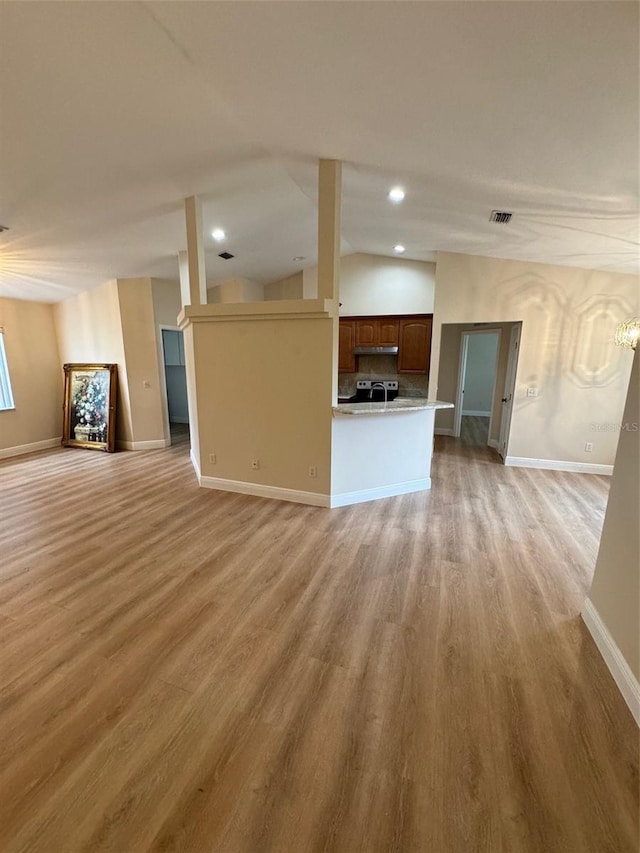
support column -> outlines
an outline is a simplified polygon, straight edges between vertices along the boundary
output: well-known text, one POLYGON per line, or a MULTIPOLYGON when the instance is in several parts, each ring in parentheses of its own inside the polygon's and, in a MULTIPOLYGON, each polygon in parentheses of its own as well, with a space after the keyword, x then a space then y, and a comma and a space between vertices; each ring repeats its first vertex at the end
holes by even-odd
POLYGON ((318 298, 339 300, 340 243, 341 213, 342 161, 321 159, 319 163, 318 184, 318 298))
POLYGON ((187 251, 178 252, 179 274, 180 286, 181 302, 182 308, 191 304, 189 283, 188 255, 187 251))
POLYGON ((185 211, 187 242, 188 268, 189 305, 202 305, 207 303, 207 296, 202 222, 202 207, 200 198, 196 195, 185 199, 185 211))

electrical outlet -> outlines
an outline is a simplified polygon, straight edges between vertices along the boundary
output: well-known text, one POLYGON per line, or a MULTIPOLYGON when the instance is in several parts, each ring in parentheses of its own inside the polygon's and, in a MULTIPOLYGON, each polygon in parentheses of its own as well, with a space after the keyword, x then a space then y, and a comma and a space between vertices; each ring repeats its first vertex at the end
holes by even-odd
POLYGON ((143 388, 145 389, 149 389, 151 388, 151 384, 149 380, 143 380, 143 388))
POLYGON ((251 467, 254 470, 258 470, 260 467, 260 463, 258 458, 252 460, 251 467))
POLYGON ((316 478, 317 476, 317 467, 315 466, 309 466, 309 470, 308 475, 311 478, 316 478))
POLYGON ((216 454, 214 453, 210 453, 209 456, 209 463, 212 464, 216 464, 216 454))
POLYGON ((537 397, 538 395, 538 389, 535 387, 528 387, 527 390, 527 396, 530 397, 537 397))
POLYGON ((584 448, 585 452, 592 452, 593 450, 593 443, 591 442, 586 442, 584 448))

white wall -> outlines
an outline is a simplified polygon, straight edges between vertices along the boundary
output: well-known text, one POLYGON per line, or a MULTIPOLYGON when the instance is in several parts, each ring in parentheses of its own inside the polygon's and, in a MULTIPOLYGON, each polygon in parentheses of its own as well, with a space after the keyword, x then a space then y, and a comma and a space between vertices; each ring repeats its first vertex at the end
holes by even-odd
POLYGON ((493 404, 493 396, 499 336, 497 333, 473 333, 468 336, 468 343, 462 414, 473 414, 490 416, 493 404))
MULTIPOLYGON (((340 316, 356 316, 398 314, 429 314, 433 312, 435 284, 435 263, 415 261, 361 253, 340 257, 340 316)), ((317 298, 317 266, 307 268, 292 276, 266 285, 264 289, 265 299, 317 298)))
POLYGON ((640 516, 640 492, 638 482, 640 467, 640 352, 635 352, 635 359, 628 349, 622 353, 628 362, 635 361, 625 408, 618 423, 626 428, 620 430, 620 438, 593 582, 589 598, 625 659, 636 680, 640 682, 640 536, 638 528, 640 516))
POLYGON ((335 415, 332 422, 331 505, 337 506, 430 488, 430 478, 433 438, 434 410, 418 410, 379 415, 335 415))
POLYGON ((618 437, 614 432, 593 433, 593 421, 618 421, 621 417, 631 369, 623 351, 613 343, 617 323, 638 313, 638 278, 632 275, 441 252, 437 260, 437 277, 429 390, 432 397, 440 397, 437 388, 442 324, 449 323, 523 322, 509 450, 513 457, 591 464, 613 465, 618 437), (538 397, 527 397, 527 387, 536 387, 538 397), (593 452, 584 451, 586 442, 593 442, 593 452))
POLYGON ((357 253, 342 257, 340 275, 340 316, 433 313, 435 282, 435 264, 431 263, 357 253))

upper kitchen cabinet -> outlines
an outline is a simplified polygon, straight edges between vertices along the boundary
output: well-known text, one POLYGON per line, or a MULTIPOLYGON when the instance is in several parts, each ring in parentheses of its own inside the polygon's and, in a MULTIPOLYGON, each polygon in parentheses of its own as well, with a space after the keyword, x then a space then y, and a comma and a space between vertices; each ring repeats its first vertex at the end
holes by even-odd
POLYGON ((350 373, 356 372, 356 357, 354 353, 356 330, 356 322, 353 320, 339 320, 339 350, 338 371, 350 373))
POLYGON ((372 318, 359 318, 355 321, 356 325, 356 346, 398 346, 398 318, 394 317, 374 317, 372 318))
POLYGON ((339 320, 339 373, 357 373, 358 366, 353 347, 398 347, 397 373, 426 374, 429 368, 430 358, 432 317, 428 315, 413 315, 415 316, 367 317, 345 318, 339 320))
POLYGON ((430 360, 432 322, 432 316, 406 317, 399 319, 399 332, 398 373, 423 374, 428 373, 430 360))

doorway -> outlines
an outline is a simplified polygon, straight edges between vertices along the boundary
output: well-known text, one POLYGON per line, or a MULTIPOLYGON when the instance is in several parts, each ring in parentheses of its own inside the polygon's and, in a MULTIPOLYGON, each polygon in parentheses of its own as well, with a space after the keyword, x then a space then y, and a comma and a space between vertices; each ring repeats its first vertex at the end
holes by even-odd
POLYGON ((489 442, 493 415, 493 405, 496 385, 498 357, 500 347, 501 329, 496 330, 483 330, 463 331, 461 339, 458 387, 455 404, 454 417, 454 437, 460 437, 464 423, 465 434, 472 431, 476 442, 486 446, 489 442))
POLYGON ((162 340, 163 368, 166 391, 167 417, 168 417, 171 442, 173 444, 189 440, 189 420, 183 335, 182 331, 176 328, 161 326, 162 340))
POLYGON ((488 461, 501 462, 507 455, 510 431, 521 326, 520 322, 469 323, 443 324, 442 329, 438 378, 438 399, 453 401, 455 409, 438 411, 436 418, 436 433, 457 439, 462 453, 482 453, 488 461))

